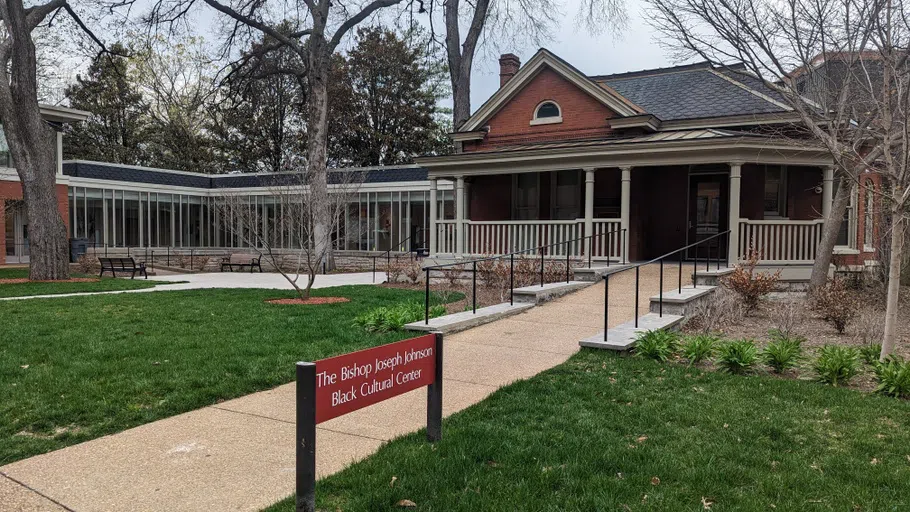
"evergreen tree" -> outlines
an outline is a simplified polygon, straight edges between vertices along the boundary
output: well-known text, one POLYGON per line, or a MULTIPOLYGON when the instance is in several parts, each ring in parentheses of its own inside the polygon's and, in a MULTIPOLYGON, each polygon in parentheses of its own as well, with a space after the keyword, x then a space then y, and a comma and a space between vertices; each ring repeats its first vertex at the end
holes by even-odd
POLYGON ((119 43, 111 47, 112 54, 100 54, 92 62, 85 76, 77 76, 76 83, 66 89, 64 93, 71 107, 91 112, 91 117, 85 122, 67 125, 66 142, 64 146, 64 157, 70 159, 80 159, 127 164, 147 164, 146 141, 149 134, 148 106, 137 86, 131 79, 128 58, 122 57, 128 51, 119 43))

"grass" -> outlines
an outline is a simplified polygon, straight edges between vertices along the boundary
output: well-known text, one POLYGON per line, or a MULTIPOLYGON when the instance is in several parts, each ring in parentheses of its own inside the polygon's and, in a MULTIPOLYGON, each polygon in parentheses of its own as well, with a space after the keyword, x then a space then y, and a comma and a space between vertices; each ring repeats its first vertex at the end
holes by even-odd
MULTIPOLYGON (((150 288, 162 283, 139 278, 135 279, 123 278, 110 278, 106 277, 96 282, 53 283, 49 282, 33 282, 13 284, 0 284, 0 297, 17 297, 37 295, 48 295, 72 293, 108 291, 150 288)), ((0 268, 0 279, 16 279, 28 277, 28 268, 0 268)), ((98 276, 73 273, 71 277, 96 277, 98 276)))
POLYGON ((0 441, 0 465, 225 400, 293 381, 295 361, 314 360, 413 336, 405 331, 372 335, 352 326, 352 319, 370 309, 409 300, 422 300, 423 293, 377 287, 354 286, 314 290, 314 296, 348 296, 350 303, 308 306, 286 306, 266 304, 264 299, 293 296, 290 292, 267 290, 197 290, 0 302, 0 441))
MULTIPOLYGON (((910 503, 910 404, 904 401, 806 382, 763 376, 740 376, 586 350, 554 369, 500 390, 484 401, 445 420, 442 441, 430 446, 421 432, 391 441, 369 458, 317 483, 317 507, 323 510, 403 510, 395 504, 404 499, 413 501, 421 511, 572 510, 738 511, 743 510, 873 511, 908 510, 910 503)), ((290 498, 270 508, 270 512, 293 511, 290 498)))

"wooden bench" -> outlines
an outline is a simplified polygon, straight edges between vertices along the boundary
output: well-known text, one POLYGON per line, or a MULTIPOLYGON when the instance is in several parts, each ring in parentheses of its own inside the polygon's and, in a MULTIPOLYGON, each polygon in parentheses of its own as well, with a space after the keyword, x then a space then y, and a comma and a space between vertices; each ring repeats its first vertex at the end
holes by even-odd
POLYGON ((254 269, 258 269, 261 274, 262 268, 260 262, 261 258, 253 256, 249 254, 233 254, 229 257, 222 258, 221 267, 221 271, 224 272, 226 268, 233 272, 236 268, 242 270, 249 268, 250 273, 252 273, 254 269))
POLYGON ((137 273, 147 279, 148 277, 145 262, 136 262, 132 257, 124 258, 105 258, 103 257, 99 259, 101 267, 101 271, 98 277, 102 277, 106 271, 111 272, 112 276, 116 277, 116 271, 131 273, 131 279, 134 279, 137 273))

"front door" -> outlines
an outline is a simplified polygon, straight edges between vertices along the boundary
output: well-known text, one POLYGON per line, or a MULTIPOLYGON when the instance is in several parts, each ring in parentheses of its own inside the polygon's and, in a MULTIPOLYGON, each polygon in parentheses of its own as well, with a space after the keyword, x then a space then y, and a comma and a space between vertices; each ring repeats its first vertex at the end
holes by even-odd
MULTIPOLYGON (((728 188, 729 180, 727 175, 719 174, 709 174, 699 175, 689 176, 689 201, 687 245, 709 238, 728 229, 728 188)), ((707 258, 716 259, 726 254, 726 240, 722 237, 718 237, 688 250, 686 255, 687 259, 698 259, 703 260, 707 258)))

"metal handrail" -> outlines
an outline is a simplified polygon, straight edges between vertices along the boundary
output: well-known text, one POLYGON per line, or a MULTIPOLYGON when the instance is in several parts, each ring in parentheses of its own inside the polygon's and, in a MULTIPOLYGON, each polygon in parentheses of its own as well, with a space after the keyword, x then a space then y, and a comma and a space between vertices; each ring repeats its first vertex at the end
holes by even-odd
MULTIPOLYGON (((724 231, 685 246, 645 262, 634 264, 612 273, 608 273, 603 276, 604 282, 604 342, 608 341, 609 325, 608 321, 609 311, 609 277, 634 269, 635 273, 634 327, 638 329, 639 321, 639 297, 640 267, 658 262, 660 266, 659 276, 659 316, 662 317, 663 303, 663 272, 664 259, 710 241, 716 240, 714 247, 720 250, 720 238, 726 236, 729 249, 729 230, 724 231)), ((679 259, 678 284, 679 294, 682 290, 682 278, 683 258, 681 255, 679 259)), ((710 270, 712 259, 709 252, 706 261, 706 271, 710 270)), ((696 251, 693 269, 697 271, 699 259, 696 251)), ((729 266, 729 251, 728 249, 725 259, 725 266, 729 266)), ((719 271, 721 258, 719 254, 716 259, 717 268, 719 271)), ((693 288, 697 287, 697 282, 693 277, 693 288)))
MULTIPOLYGON (((570 282, 570 259, 571 255, 568 244, 588 240, 587 248, 588 268, 591 268, 592 260, 594 239, 606 235, 610 235, 610 244, 612 248, 612 235, 619 232, 620 236, 622 264, 625 264, 625 237, 627 229, 623 228, 617 228, 606 232, 585 236, 546 245, 505 254, 445 264, 441 264, 423 267, 425 274, 425 324, 429 323, 430 277, 430 271, 453 266, 463 266, 469 262, 472 266, 472 312, 476 315, 476 287, 477 263, 510 257, 510 305, 514 305, 514 256, 536 251, 540 253, 540 277, 541 287, 544 287, 544 258, 546 254, 545 250, 566 244, 566 282, 570 282)), ((609 254, 607 260, 607 268, 610 264, 609 254)))

